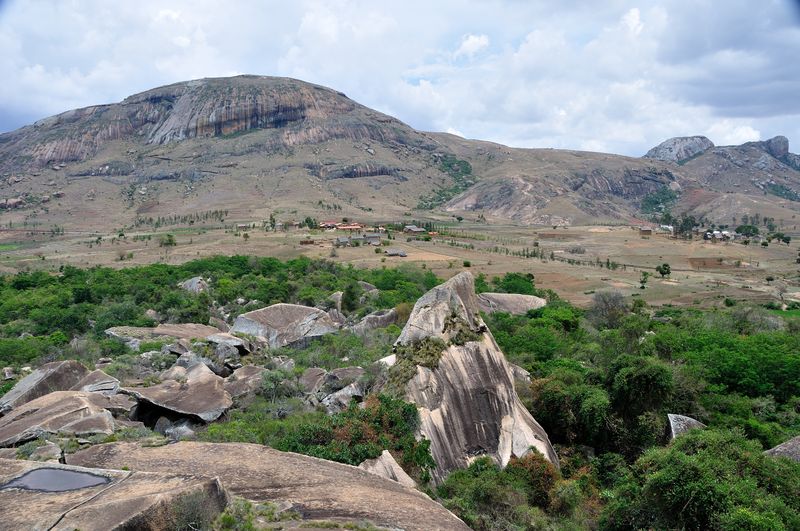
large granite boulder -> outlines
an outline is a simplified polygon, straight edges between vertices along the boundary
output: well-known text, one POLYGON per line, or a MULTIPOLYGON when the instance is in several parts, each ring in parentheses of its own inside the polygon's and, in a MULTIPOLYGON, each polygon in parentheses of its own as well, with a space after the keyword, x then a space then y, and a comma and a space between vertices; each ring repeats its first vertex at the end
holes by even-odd
POLYGON ((764 452, 767 455, 773 457, 784 457, 800 462, 800 436, 791 439, 775 447, 764 452))
POLYGON ((0 447, 16 446, 25 442, 44 436, 62 433, 79 437, 97 434, 112 435, 115 426, 114 419, 109 409, 112 405, 109 397, 101 394, 76 391, 56 391, 21 405, 0 419, 0 447))
POLYGON ((161 416, 162 410, 172 413, 175 417, 186 417, 204 422, 210 422, 216 420, 232 406, 231 395, 224 389, 224 379, 216 375, 204 364, 196 363, 187 369, 180 367, 172 367, 170 375, 174 378, 149 387, 135 388, 122 388, 120 392, 131 395, 139 401, 136 412, 136 420, 140 420, 148 424, 155 421, 152 416, 161 416))
POLYGON ((547 301, 542 298, 530 295, 501 293, 482 293, 478 295, 479 309, 485 313, 489 314, 497 312, 509 313, 515 315, 525 315, 529 310, 538 309, 544 307, 547 301))
POLYGON ((647 158, 677 163, 681 163, 701 154, 714 147, 713 142, 704 136, 692 136, 690 137, 677 137, 668 139, 657 146, 649 150, 643 157, 647 158))
POLYGON ((316 308, 292 304, 280 303, 264 308, 248 312, 237 317, 231 330, 232 333, 242 333, 264 338, 270 348, 278 348, 286 346, 303 345, 312 339, 338 331, 339 327, 333 321, 327 313, 316 308))
POLYGON ((230 493, 257 502, 290 503, 299 508, 304 520, 303 527, 311 527, 314 520, 342 522, 369 522, 377 526, 409 531, 468 530, 466 525, 440 505, 420 492, 355 467, 303 455, 281 452, 261 445, 236 443, 206 443, 182 441, 171 445, 147 448, 135 443, 114 443, 94 446, 70 456, 69 463, 89 467, 114 468, 128 467, 132 470, 174 473, 196 470, 211 477, 217 477, 230 493))
POLYGON ((431 451, 437 466, 432 473, 435 482, 440 482, 453 470, 467 467, 476 456, 488 456, 504 467, 513 456, 521 457, 534 448, 558 467, 558 460, 545 431, 535 420, 521 402, 514 389, 514 379, 512 369, 478 313, 478 304, 471 273, 463 272, 425 294, 416 303, 409 319, 395 345, 396 361, 389 371, 390 381, 410 372, 410 378, 403 386, 405 399, 418 405, 421 421, 419 435, 431 441, 431 451), (428 358, 439 356, 436 363, 417 364, 416 357, 424 349, 428 358))
POLYGON ((359 322, 350 327, 351 332, 357 335, 364 336, 370 331, 375 329, 384 328, 397 322, 398 316, 396 309, 388 309, 380 310, 371 313, 362 318, 359 322))
POLYGON ((681 435, 693 429, 704 428, 707 426, 693 418, 687 416, 674 414, 668 414, 668 439, 672 440, 681 435))
POLYGON ((400 466, 388 450, 384 450, 378 458, 365 460, 358 467, 371 473, 397 482, 407 487, 416 488, 416 483, 400 466))
POLYGON ((7 393, 0 398, 0 417, 6 414, 14 408, 25 403, 54 391, 61 391, 70 389, 80 381, 89 373, 88 369, 78 362, 71 360, 67 361, 59 361, 46 364, 36 369, 21 380, 7 393))
POLYGON ((115 530, 160 530, 209 528, 211 522, 228 504, 228 495, 216 478, 187 475, 184 471, 172 473, 136 472, 118 470, 92 469, 64 465, 0 459, 0 525, 3 529, 68 530, 98 531, 115 530), (27 488, 2 488, 3 485, 33 485, 38 481, 44 483, 39 490, 27 488), (57 483, 71 490, 52 491, 57 483))

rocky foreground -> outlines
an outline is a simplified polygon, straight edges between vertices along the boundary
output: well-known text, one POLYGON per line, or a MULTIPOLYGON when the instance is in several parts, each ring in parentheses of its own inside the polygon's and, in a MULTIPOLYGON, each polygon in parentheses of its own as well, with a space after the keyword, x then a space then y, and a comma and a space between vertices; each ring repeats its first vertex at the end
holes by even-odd
MULTIPOLYGON (((267 353, 282 346, 307 344, 320 336, 348 329, 357 334, 390 324, 397 318, 393 310, 370 315, 349 324, 335 307, 328 311, 296 305, 279 304, 240 315, 229 332, 202 324, 162 325, 152 328, 119 327, 107 330, 107 335, 138 349, 145 341, 160 337, 174 340, 161 350, 139 354, 150 361, 160 356, 172 360, 153 382, 122 382, 102 370, 111 360, 101 360, 93 371, 72 360, 51 362, 31 372, 0 400, 0 519, 13 528, 32 525, 42 529, 173 529, 192 511, 207 511, 211 520, 238 498, 269 505, 285 527, 326 522, 361 522, 392 529, 467 529, 459 519, 416 488, 416 483, 387 452, 356 467, 251 444, 194 442, 195 431, 224 419, 234 405, 260 391, 265 367, 249 364, 255 352, 267 353), (131 442, 105 442, 146 426, 161 435, 131 442), (21 444, 45 440, 24 461, 16 460, 21 444), (24 515, 13 508, 21 506, 34 508, 24 515)), ((547 435, 522 404, 514 389, 514 379, 526 376, 507 361, 479 314, 479 310, 521 313, 546 303, 534 297, 491 294, 475 295, 473 277, 465 271, 420 297, 394 346, 394 353, 375 364, 383 373, 370 391, 361 381, 365 368, 307 369, 298 380, 308 404, 336 413, 361 400, 370 392, 391 392, 417 405, 421 421, 416 437, 429 440, 435 467, 431 472, 433 483, 440 483, 454 470, 467 467, 476 457, 487 456, 504 467, 510 460, 536 450, 557 466, 558 460, 547 435)), ((291 368, 294 360, 275 358, 269 363, 291 368)))

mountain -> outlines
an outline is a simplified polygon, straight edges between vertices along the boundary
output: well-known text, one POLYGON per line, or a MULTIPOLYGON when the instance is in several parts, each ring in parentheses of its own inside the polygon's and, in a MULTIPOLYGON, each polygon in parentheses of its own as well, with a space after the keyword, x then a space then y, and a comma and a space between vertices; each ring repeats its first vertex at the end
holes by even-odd
POLYGON ((716 217, 747 209, 789 217, 798 209, 795 195, 800 188, 800 157, 789 153, 786 138, 734 147, 716 147, 678 140, 673 142, 674 156, 663 156, 670 150, 660 149, 638 158, 599 153, 546 149, 516 149, 441 133, 419 132, 394 118, 362 106, 334 90, 292 79, 256 76, 239 76, 182 82, 133 95, 119 103, 94 106, 62 113, 0 136, 0 220, 55 225, 74 230, 111 230, 151 219, 174 216, 206 219, 211 211, 224 211, 231 221, 265 220, 272 212, 288 217, 342 218, 395 220, 410 212, 415 218, 463 215, 521 224, 573 224, 638 220, 643 199, 666 188, 680 194, 679 208, 716 217))

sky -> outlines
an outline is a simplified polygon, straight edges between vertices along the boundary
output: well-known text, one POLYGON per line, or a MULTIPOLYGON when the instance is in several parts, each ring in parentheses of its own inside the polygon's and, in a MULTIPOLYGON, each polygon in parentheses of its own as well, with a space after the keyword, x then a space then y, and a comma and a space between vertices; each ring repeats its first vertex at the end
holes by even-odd
POLYGON ((787 0, 653 0, 649 1, 427 0, 290 0, 171 1, 167 0, 0 0, 0 132, 13 130, 41 118, 79 107, 116 101, 153 87, 190 79, 247 74, 289 76, 335 88, 356 101, 396 117, 420 130, 449 132, 517 147, 548 147, 610 152, 638 156, 669 137, 701 134, 721 146, 786 135, 794 153, 800 143, 800 2, 787 0))

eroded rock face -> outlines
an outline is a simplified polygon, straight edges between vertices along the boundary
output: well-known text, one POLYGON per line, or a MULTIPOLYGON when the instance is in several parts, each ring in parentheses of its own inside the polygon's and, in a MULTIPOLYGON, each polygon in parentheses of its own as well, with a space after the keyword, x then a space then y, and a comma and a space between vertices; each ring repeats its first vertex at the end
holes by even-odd
POLYGON ((240 315, 235 321, 231 331, 264 338, 271 349, 302 344, 310 340, 323 335, 336 332, 339 328, 326 313, 319 309, 293 304, 281 303, 240 315))
POLYGON ((45 492, 21 489, 0 489, 0 520, 4 529, 44 529, 98 531, 113 529, 134 529, 163 530, 181 528, 186 524, 185 517, 198 516, 190 512, 199 508, 205 511, 209 524, 228 504, 228 495, 216 478, 187 475, 184 471, 173 473, 134 472, 118 470, 91 469, 64 465, 0 459, 0 485, 34 471, 66 471, 98 479, 97 485, 60 492, 45 492))
POLYGON ((693 429, 704 428, 707 426, 693 418, 687 416, 674 414, 668 414, 669 440, 672 440, 681 435, 693 429))
POLYGON ((773 457, 785 457, 800 462, 800 436, 791 439, 775 447, 764 452, 767 455, 773 457))
POLYGON ((465 271, 430 291, 418 300, 404 329, 396 343, 399 352, 429 337, 443 341, 444 349, 435 369, 417 365, 416 373, 405 386, 405 398, 418 406, 421 419, 420 434, 431 441, 431 451, 437 466, 432 475, 439 483, 453 470, 467 467, 474 458, 487 455, 504 467, 512 456, 521 457, 533 447, 558 466, 558 460, 546 433, 522 404, 514 389, 512 369, 479 315, 472 275, 465 271))
MULTIPOLYGON (((157 385, 144 388, 125 388, 120 391, 135 397, 140 403, 137 409, 137 415, 146 415, 141 403, 145 402, 178 415, 198 419, 204 422, 210 422, 218 418, 232 406, 232 400, 230 395, 224 388, 224 380, 215 374, 202 363, 196 363, 182 373, 174 372, 167 374, 180 380, 168 379, 157 385)), ((136 420, 143 420, 147 425, 148 419, 141 418, 136 420)))
POLYGON ((410 488, 416 488, 416 483, 400 466, 388 450, 384 450, 378 458, 366 460, 357 467, 371 473, 399 483, 410 488))
POLYGON ((164 473, 179 473, 189 470, 202 470, 204 475, 218 478, 230 493, 258 502, 282 503, 288 501, 302 508, 303 519, 310 520, 368 521, 378 526, 410 531, 469 530, 466 525, 440 505, 418 491, 354 467, 298 454, 281 452, 261 445, 236 443, 181 442, 155 448, 146 448, 134 443, 114 443, 94 446, 70 456, 70 463, 88 467, 119 468, 125 466, 135 471, 150 471, 164 473))
POLYGON ((21 380, 7 393, 0 400, 0 417, 6 414, 14 408, 25 403, 54 391, 61 391, 70 389, 89 373, 88 369, 76 361, 69 360, 49 363, 41 366, 21 380))
POLYGON ((0 447, 15 446, 48 434, 64 433, 80 437, 96 434, 110 435, 115 428, 114 419, 109 409, 112 405, 109 398, 101 394, 75 391, 56 391, 21 405, 0 419, 0 447))
POLYGON ((193 277, 179 283, 179 287, 183 289, 192 293, 198 294, 203 292, 208 291, 209 287, 207 283, 203 278, 198 276, 199 277, 193 277))
POLYGON ((478 301, 480 310, 486 313, 504 312, 516 315, 523 315, 530 310, 540 308, 545 306, 547 302, 545 299, 531 295, 500 293, 482 293, 478 295, 478 301))
POLYGON ((705 152, 714 147, 714 143, 704 136, 692 136, 690 137, 677 137, 669 139, 648 151, 644 157, 654 159, 678 163, 683 162, 705 152))

